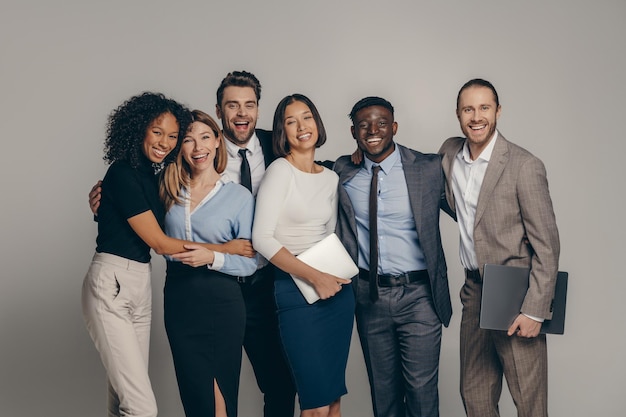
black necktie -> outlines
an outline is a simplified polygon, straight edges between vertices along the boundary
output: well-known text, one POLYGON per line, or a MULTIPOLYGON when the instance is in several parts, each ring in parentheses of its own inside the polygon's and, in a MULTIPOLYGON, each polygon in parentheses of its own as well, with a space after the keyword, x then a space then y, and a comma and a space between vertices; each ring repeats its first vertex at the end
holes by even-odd
POLYGON ((238 152, 242 159, 241 166, 240 174, 241 176, 240 183, 250 191, 252 191, 252 186, 250 166, 246 156, 247 148, 242 148, 238 152))
POLYGON ((377 222, 377 210, 378 178, 378 173, 381 169, 380 166, 372 166, 372 175, 370 187, 369 204, 369 222, 370 244, 369 275, 369 282, 370 298, 372 302, 375 302, 378 298, 377 276, 378 262, 378 245, 377 222))

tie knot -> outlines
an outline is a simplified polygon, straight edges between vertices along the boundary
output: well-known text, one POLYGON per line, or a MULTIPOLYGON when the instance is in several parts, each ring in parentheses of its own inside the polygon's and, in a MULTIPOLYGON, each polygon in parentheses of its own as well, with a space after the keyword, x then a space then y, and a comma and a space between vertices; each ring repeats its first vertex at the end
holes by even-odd
POLYGON ((379 165, 373 165, 372 168, 372 173, 373 175, 377 175, 381 169, 381 166, 379 165))
POLYGON ((240 148, 238 152, 242 159, 247 159, 247 148, 240 148))

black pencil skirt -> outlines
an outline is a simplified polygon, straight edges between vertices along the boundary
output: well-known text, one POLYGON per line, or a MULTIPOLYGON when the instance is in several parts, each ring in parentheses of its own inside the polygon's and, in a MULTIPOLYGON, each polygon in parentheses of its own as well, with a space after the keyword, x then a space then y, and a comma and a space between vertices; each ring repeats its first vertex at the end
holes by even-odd
POLYGON ((216 381, 225 399, 228 417, 237 417, 237 402, 245 324, 245 305, 239 285, 234 277, 202 267, 196 268, 190 267, 177 262, 168 262, 166 281, 164 292, 164 305, 165 325, 173 358, 181 400, 187 417, 205 416, 215 416, 214 380, 216 381))

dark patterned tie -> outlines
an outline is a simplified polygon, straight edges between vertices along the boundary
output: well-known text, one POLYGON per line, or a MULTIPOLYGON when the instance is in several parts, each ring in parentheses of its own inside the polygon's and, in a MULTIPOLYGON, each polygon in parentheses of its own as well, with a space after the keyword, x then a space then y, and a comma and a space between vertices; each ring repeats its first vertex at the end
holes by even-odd
POLYGON ((247 148, 242 148, 238 152, 242 159, 241 166, 240 174, 241 176, 240 183, 250 191, 252 191, 252 186, 250 166, 246 156, 247 148))
POLYGON ((372 175, 370 187, 369 204, 369 221, 370 243, 369 276, 369 282, 370 298, 372 302, 375 302, 378 298, 377 273, 378 267, 378 244, 377 221, 377 205, 378 183, 378 174, 380 170, 380 166, 372 166, 372 175))

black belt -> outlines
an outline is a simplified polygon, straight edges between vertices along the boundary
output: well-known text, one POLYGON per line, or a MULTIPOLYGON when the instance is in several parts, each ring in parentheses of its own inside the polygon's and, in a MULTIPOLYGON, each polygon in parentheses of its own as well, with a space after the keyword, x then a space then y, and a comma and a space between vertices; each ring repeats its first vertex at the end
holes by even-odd
POLYGON ((467 279, 471 280, 477 283, 481 283, 482 281, 479 270, 471 270, 465 269, 465 273, 466 279, 467 279))
POLYGON ((190 266, 177 261, 167 261, 167 273, 173 276, 180 275, 185 276, 191 273, 192 274, 220 275, 236 281, 241 284, 248 284, 252 285, 266 278, 266 275, 270 275, 271 271, 268 267, 269 265, 258 270, 251 276, 236 276, 223 273, 219 271, 209 269, 205 266, 195 267, 190 266))
POLYGON ((266 279, 272 279, 273 271, 270 264, 269 264, 259 269, 253 274, 249 276, 239 276, 235 277, 239 284, 252 285, 257 284, 257 283, 266 279))
POLYGON ((201 275, 222 276, 230 279, 237 278, 237 277, 223 273, 219 271, 209 269, 205 266, 197 267, 190 266, 178 261, 167 261, 166 264, 167 268, 166 269, 167 274, 173 276, 182 276, 182 277, 201 274, 201 275))
MULTIPOLYGON (((420 270, 416 271, 411 271, 396 275, 388 274, 377 274, 378 282, 379 287, 392 287, 401 286, 405 284, 429 280, 429 275, 427 270, 420 270)), ((369 271, 359 268, 359 278, 364 280, 369 281, 369 271)))

